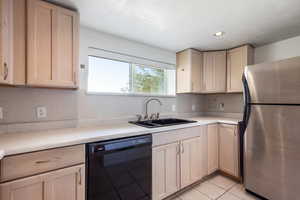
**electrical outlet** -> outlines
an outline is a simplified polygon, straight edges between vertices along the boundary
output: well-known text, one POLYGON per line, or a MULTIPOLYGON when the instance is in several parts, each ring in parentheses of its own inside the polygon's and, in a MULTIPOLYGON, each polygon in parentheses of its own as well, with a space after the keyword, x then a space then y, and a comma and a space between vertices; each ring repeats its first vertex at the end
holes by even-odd
POLYGON ((36 114, 38 119, 45 118, 47 117, 47 111, 46 107, 40 106, 42 107, 37 107, 36 110, 36 114))
POLYGON ((4 119, 3 118, 3 109, 4 108, 0 107, 0 120, 4 119))
POLYGON ((219 105, 219 109, 220 111, 224 111, 225 104, 224 103, 220 103, 219 105))
POLYGON ((176 110, 176 105, 174 103, 172 106, 172 111, 175 112, 176 110))
POLYGON ((192 107, 192 111, 195 111, 196 109, 196 105, 193 104, 192 107))

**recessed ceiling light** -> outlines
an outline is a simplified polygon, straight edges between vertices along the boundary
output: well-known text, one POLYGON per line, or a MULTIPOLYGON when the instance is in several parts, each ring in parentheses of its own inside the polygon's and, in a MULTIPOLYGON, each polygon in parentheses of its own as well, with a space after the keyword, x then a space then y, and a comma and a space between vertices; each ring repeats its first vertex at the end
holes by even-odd
POLYGON ((216 37, 220 37, 224 36, 225 32, 221 31, 219 32, 217 32, 213 35, 216 37))

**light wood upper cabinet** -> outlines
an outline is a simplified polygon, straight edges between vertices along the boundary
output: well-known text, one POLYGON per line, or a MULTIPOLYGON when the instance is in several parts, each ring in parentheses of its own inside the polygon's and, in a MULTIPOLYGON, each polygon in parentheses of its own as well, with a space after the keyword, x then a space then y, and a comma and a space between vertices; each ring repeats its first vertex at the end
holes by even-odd
POLYGON ((219 153, 220 159, 219 157, 220 165, 220 170, 221 170, 233 176, 238 177, 239 177, 239 140, 237 131, 237 127, 233 125, 220 124, 219 127, 219 153))
POLYGON ((79 32, 78 15, 76 12, 68 10, 40 0, 27 0, 28 13, 27 22, 28 26, 27 43, 27 84, 31 86, 47 87, 77 88, 78 48, 78 36, 79 32))
POLYGON ((0 84, 17 85, 25 85, 25 21, 24 23, 25 15, 25 1, 13 0, 0 0, 0 22, 1 26, 0 33, 0 84))
POLYGON ((202 159, 202 150, 201 146, 202 144, 201 137, 195 137, 197 138, 188 139, 181 142, 181 188, 183 188, 199 180, 203 177, 205 173, 203 168, 202 159))
POLYGON ((0 184, 0 199, 3 200, 66 200, 64 199, 73 200, 84 200, 85 196, 85 189, 84 185, 85 175, 84 171, 85 169, 84 165, 79 165, 81 166, 77 166, 63 169, 44 174, 18 180, 6 183, 0 184))
POLYGON ((228 50, 227 55, 227 92, 243 92, 242 76, 245 66, 253 64, 254 60, 254 50, 250 45, 246 45, 241 47, 228 50))
POLYGON ((200 93, 202 90, 202 73, 203 57, 202 53, 196 50, 192 49, 190 49, 177 53, 177 93, 200 93))
POLYGON ((153 186, 152 185, 153 191, 153 200, 160 200, 176 192, 180 189, 180 180, 179 175, 180 171, 179 154, 179 144, 180 143, 176 142, 171 144, 161 146, 153 148, 152 158, 153 170, 153 178, 152 182, 153 186))
POLYGON ((207 139, 208 149, 208 174, 211 174, 219 169, 219 147, 218 124, 211 124, 213 125, 208 125, 207 129, 208 141, 207 139))
POLYGON ((203 57, 204 62, 203 63, 203 83, 204 87, 203 88, 203 92, 208 93, 214 93, 225 92, 226 90, 226 51, 218 51, 214 52, 204 52, 203 57))

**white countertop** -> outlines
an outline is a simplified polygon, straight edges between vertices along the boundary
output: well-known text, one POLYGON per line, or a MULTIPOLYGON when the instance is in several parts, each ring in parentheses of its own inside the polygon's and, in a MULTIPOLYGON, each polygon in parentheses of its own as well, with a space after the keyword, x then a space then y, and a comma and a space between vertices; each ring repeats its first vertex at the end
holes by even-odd
POLYGON ((0 160, 5 156, 30 152, 67 146, 81 144, 125 137, 135 136, 147 134, 154 134, 160 132, 177 129, 190 127, 208 124, 217 123, 237 124, 241 119, 226 118, 218 117, 195 117, 193 118, 189 118, 187 119, 198 121, 197 123, 186 124, 180 125, 156 128, 146 128, 127 123, 114 124, 108 125, 104 125, 91 127, 79 128, 59 129, 44 131, 34 132, 12 133, 6 133, 0 135, 0 160))

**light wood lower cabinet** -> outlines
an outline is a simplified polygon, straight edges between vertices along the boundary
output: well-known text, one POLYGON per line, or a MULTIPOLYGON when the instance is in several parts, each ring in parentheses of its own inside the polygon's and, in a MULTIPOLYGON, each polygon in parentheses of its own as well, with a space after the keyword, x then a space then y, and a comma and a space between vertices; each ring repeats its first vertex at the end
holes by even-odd
POLYGON ((201 137, 197 137, 195 138, 189 139, 182 141, 181 142, 181 167, 180 165, 181 173, 181 188, 183 188, 201 179, 204 175, 203 166, 201 161, 202 161, 202 152, 201 144, 202 146, 201 137))
POLYGON ((157 200, 162 199, 174 193, 180 189, 179 164, 179 142, 174 143, 153 148, 153 156, 152 154, 153 164, 153 200, 157 200))
POLYGON ((165 198, 202 178, 207 175, 207 158, 204 152, 206 152, 203 146, 207 141, 204 141, 206 128, 205 126, 176 130, 168 133, 169 138, 166 140, 164 132, 153 136, 154 145, 159 144, 160 146, 153 147, 152 161, 153 169, 153 200, 160 200, 165 198), (172 141, 172 137, 177 140, 167 144, 162 144, 157 141, 172 141), (189 137, 189 134, 198 136, 189 137))
POLYGON ((211 174, 219 169, 219 147, 218 124, 211 124, 213 125, 208 125, 207 130, 207 135, 208 153, 208 174, 211 174))
POLYGON ((233 176, 238 177, 239 177, 239 143, 239 139, 237 131, 237 126, 233 125, 221 124, 219 126, 219 155, 220 157, 219 162, 220 160, 219 166, 220 170, 225 172, 233 176))
POLYGON ((0 200, 67 200, 84 200, 85 196, 85 165, 80 165, 76 166, 54 171, 40 175, 0 184, 0 200))

